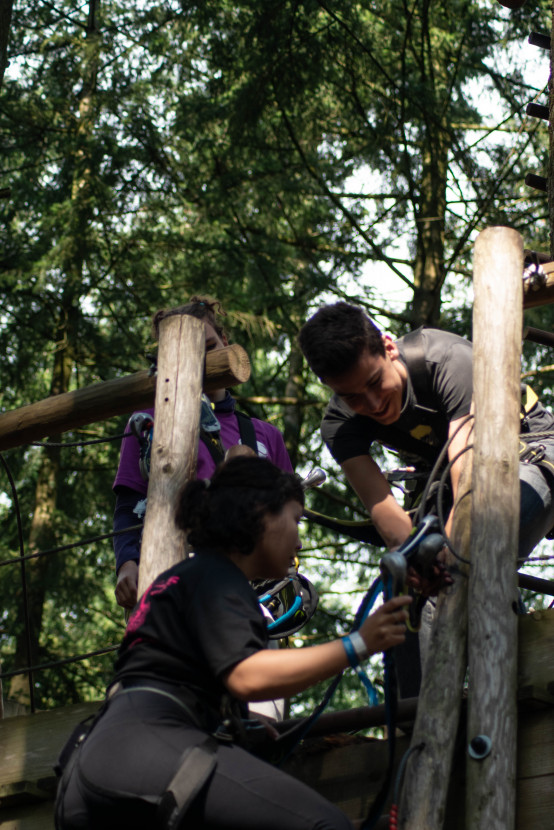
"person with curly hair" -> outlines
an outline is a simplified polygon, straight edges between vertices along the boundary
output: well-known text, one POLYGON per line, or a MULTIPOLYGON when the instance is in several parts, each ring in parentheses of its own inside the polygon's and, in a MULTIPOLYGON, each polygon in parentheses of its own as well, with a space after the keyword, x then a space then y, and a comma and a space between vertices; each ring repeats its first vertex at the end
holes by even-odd
POLYGON ((350 636, 302 649, 268 650, 267 629, 251 580, 284 577, 300 546, 298 525, 303 509, 303 492, 299 479, 261 458, 237 457, 221 465, 210 480, 193 480, 182 489, 175 523, 184 530, 195 554, 158 576, 132 612, 117 660, 115 677, 108 690, 106 704, 67 765, 58 790, 56 813, 57 830, 117 830, 131 825, 135 830, 201 828, 208 830, 352 830, 352 823, 340 810, 310 788, 249 751, 246 702, 295 694, 342 671, 349 665, 404 642, 407 597, 397 597, 383 604, 350 636))

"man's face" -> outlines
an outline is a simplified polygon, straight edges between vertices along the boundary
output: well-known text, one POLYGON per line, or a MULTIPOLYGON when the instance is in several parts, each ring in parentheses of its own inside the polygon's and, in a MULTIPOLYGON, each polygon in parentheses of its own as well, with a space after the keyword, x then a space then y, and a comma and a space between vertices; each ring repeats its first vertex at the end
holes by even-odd
POLYGON ((407 375, 406 369, 399 359, 399 353, 395 343, 389 336, 383 335, 385 355, 371 354, 367 348, 362 351, 356 364, 350 369, 339 375, 323 378, 323 382, 328 386, 356 413, 370 417, 380 423, 387 425, 397 421, 401 413, 403 398, 403 391, 406 385, 407 375))

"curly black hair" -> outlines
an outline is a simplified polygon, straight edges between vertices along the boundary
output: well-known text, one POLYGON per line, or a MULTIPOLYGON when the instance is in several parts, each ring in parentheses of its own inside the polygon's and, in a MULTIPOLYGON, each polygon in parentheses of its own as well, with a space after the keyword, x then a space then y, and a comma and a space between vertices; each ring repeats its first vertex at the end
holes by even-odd
POLYGON ((186 315, 191 316, 204 321, 211 325, 218 336, 222 339, 228 336, 218 319, 218 315, 223 316, 227 316, 221 304, 218 300, 207 295, 193 295, 186 304, 168 309, 161 309, 155 312, 152 319, 152 332, 155 339, 159 340, 159 327, 162 320, 171 316, 186 315))
POLYGON ((281 470, 269 461, 258 457, 237 457, 221 464, 210 479, 189 481, 184 487, 179 497, 175 520, 178 527, 186 532, 189 544, 195 548, 207 548, 221 552, 237 550, 244 555, 250 555, 263 534, 265 514, 278 514, 286 503, 293 500, 304 505, 304 494, 299 477, 281 470))

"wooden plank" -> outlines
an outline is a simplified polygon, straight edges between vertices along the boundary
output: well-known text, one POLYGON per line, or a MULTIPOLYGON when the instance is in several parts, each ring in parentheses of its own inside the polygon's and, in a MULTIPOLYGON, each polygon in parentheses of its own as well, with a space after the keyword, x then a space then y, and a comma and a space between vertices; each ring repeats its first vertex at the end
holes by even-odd
MULTIPOLYGON (((352 820, 365 818, 380 788, 388 762, 388 746, 386 741, 343 737, 341 746, 341 738, 309 741, 282 766, 283 770, 307 784, 344 811, 352 820)), ((408 749, 409 739, 405 734, 397 736, 396 770, 404 752, 408 749)), ((392 795, 392 791, 384 811, 389 811, 392 795)))
POLYGON ((8 718, 0 721, 0 746, 3 750, 0 754, 0 806, 4 807, 25 801, 33 801, 40 797, 52 797, 55 780, 53 766, 62 747, 76 724, 98 710, 100 703, 94 702, 78 704, 45 712, 8 718))
POLYGON ((0 830, 53 830, 54 823, 53 814, 53 799, 32 804, 28 804, 20 807, 14 807, 4 810, 0 809, 0 830))
POLYGON ((544 275, 543 285, 539 284, 526 282, 523 287, 523 308, 528 309, 545 305, 550 304, 554 302, 554 262, 550 262, 542 263, 540 267, 544 275))
POLYGON ((518 782, 517 791, 516 824, 517 830, 551 830, 554 822, 554 776, 550 775, 518 782))
POLYGON ((541 610, 519 617, 519 632, 520 642, 518 664, 518 683, 519 687, 531 686, 549 690, 549 684, 554 683, 554 608, 541 610))
MULTIPOLYGON (((45 399, 18 409, 0 414, 0 451, 41 439, 52 434, 57 434, 89 424, 153 405, 157 378, 149 376, 149 371, 145 370, 124 378, 111 380, 45 399)), ((248 356, 242 347, 235 344, 220 350, 211 351, 206 354, 203 388, 206 392, 245 382, 250 377, 250 365, 248 356)))
MULTIPOLYGON (((518 780, 548 777, 554 776, 554 707, 521 713, 519 718, 518 737, 519 744, 518 749, 517 772, 518 780)), ((551 805, 554 800, 554 790, 552 794, 551 805)), ((554 816, 554 806, 551 814, 554 816)))

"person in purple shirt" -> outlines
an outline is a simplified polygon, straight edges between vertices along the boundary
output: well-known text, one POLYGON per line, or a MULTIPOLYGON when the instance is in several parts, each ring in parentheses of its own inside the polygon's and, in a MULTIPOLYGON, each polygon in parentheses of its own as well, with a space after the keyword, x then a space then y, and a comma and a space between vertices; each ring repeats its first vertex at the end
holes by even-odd
MULTIPOLYGON (((226 389, 219 389, 209 394, 213 415, 204 399, 203 414, 208 410, 206 429, 201 429, 196 474, 199 479, 209 479, 229 448, 247 444, 244 435, 249 435, 252 448, 258 456, 268 459, 285 472, 294 472, 281 433, 274 427, 266 422, 237 413, 234 399, 226 389)), ((138 439, 127 425, 125 432, 131 435, 122 441, 119 467, 112 487, 117 497, 114 515, 114 530, 119 531, 138 525, 144 517, 148 482, 141 473, 140 464, 141 447, 138 439)), ((137 600, 138 572, 140 549, 141 529, 114 535, 114 545, 117 579, 115 593, 118 604, 128 609, 133 608, 137 600)), ((186 305, 172 309, 157 311, 153 318, 153 325, 156 338, 161 320, 170 315, 188 314, 204 321, 206 332, 206 352, 223 348, 228 345, 227 335, 215 315, 225 313, 217 300, 202 296, 193 296, 186 305)), ((154 416, 154 409, 145 409, 144 414, 154 416)))

